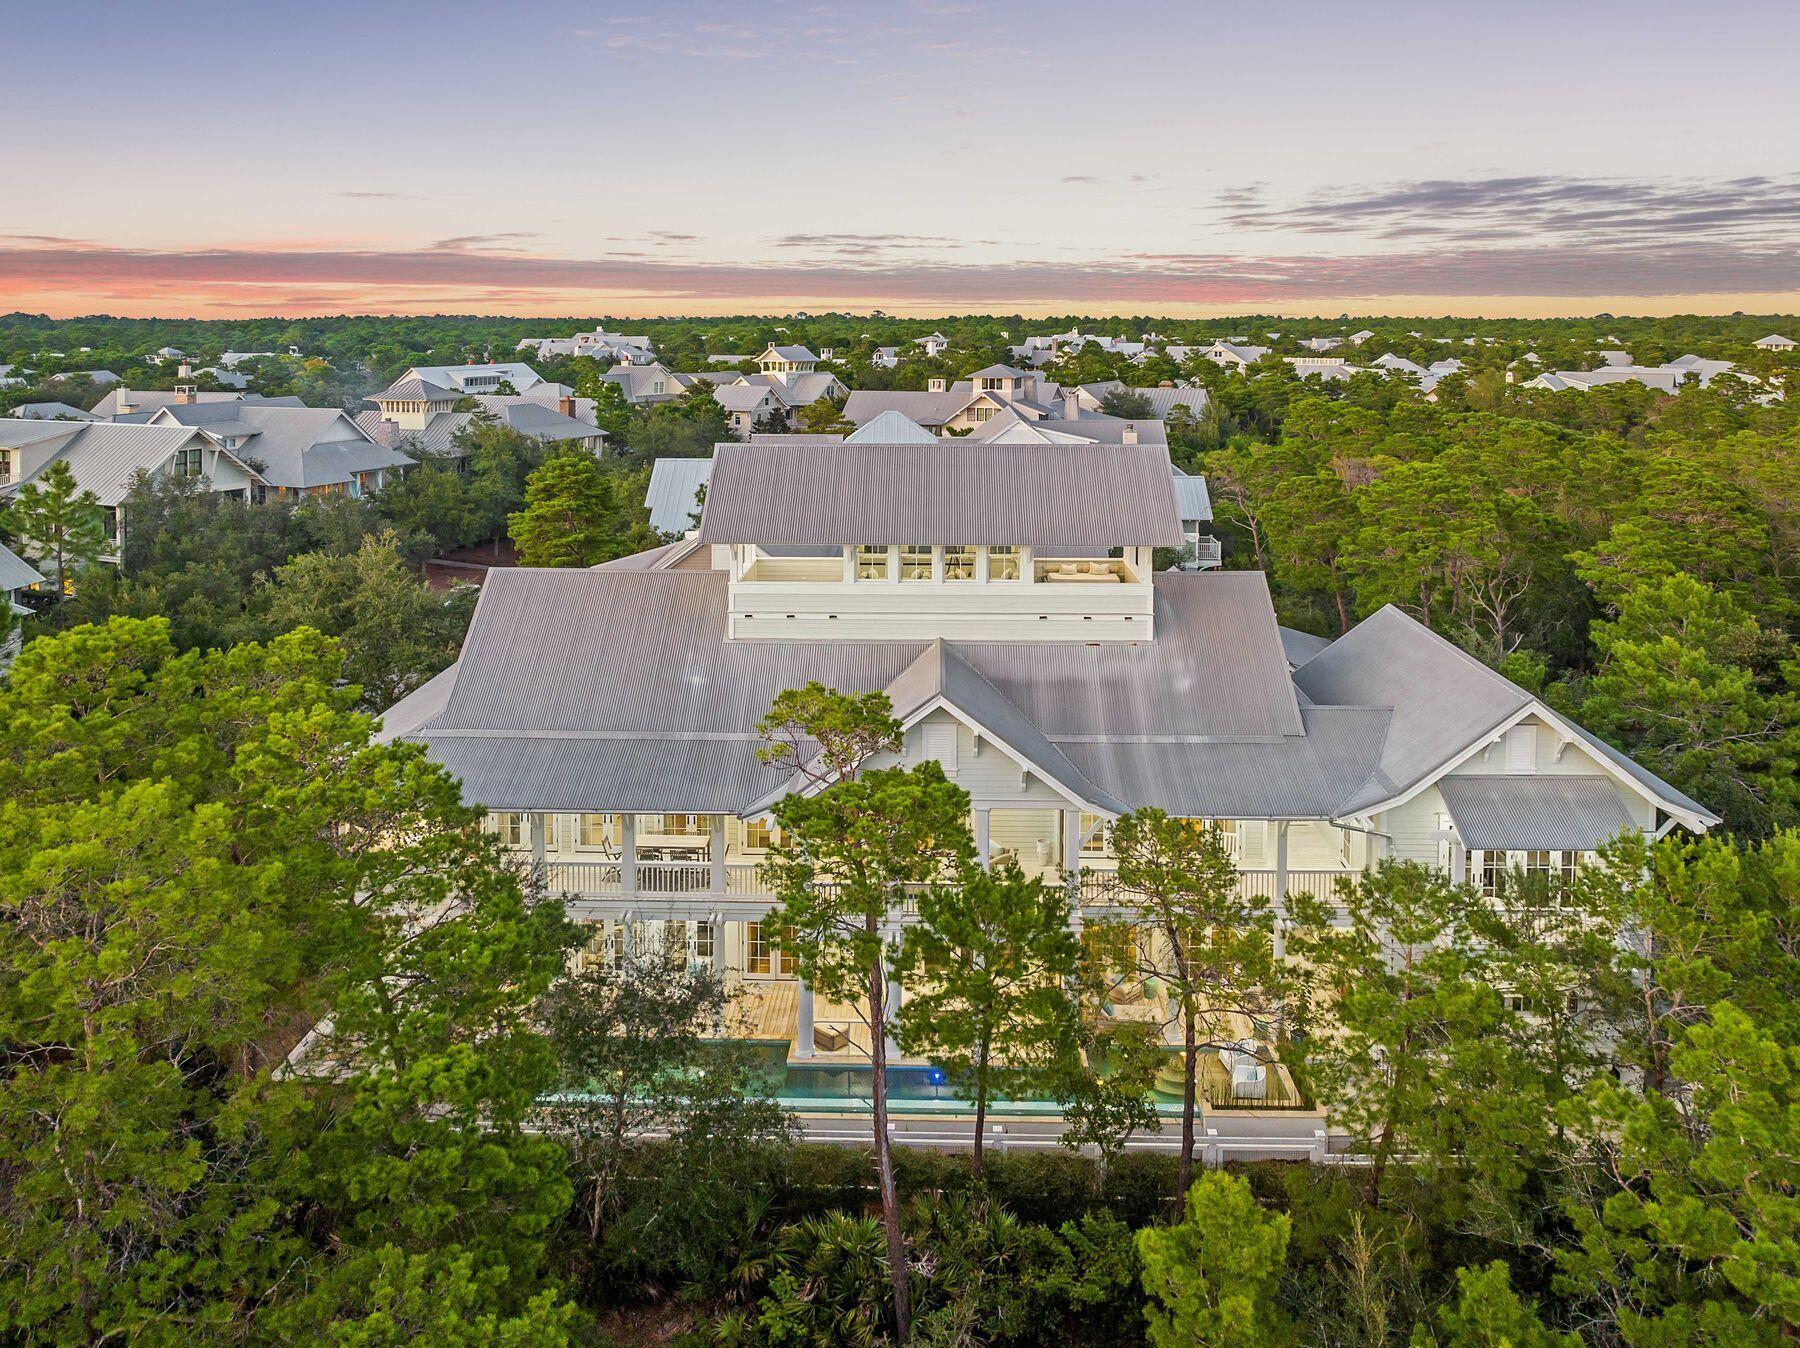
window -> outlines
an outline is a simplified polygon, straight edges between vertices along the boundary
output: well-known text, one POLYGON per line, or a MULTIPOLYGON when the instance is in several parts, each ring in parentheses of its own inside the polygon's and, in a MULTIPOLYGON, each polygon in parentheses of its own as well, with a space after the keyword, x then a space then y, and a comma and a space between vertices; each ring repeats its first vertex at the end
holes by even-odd
POLYGON ((1103 857, 1112 855, 1112 823, 1100 816, 1084 812, 1080 817, 1080 827, 1083 840, 1080 849, 1083 856, 1103 857))
POLYGON ((585 848, 615 849, 620 845, 622 834, 619 818, 615 815, 600 813, 583 813, 579 817, 578 846, 585 848))
POLYGON ((887 578, 889 547, 885 545, 858 545, 856 552, 856 578, 860 580, 883 580, 887 578))
POLYGON ((525 814, 518 812, 497 812, 492 816, 494 823, 494 831, 504 845, 516 847, 525 845, 528 839, 525 814))
POLYGON ((1020 564, 1019 549, 1011 546, 997 546, 987 548, 990 581, 1018 580, 1020 576, 1020 564))
POLYGON ((1504 896, 1507 864, 1505 851, 1479 850, 1473 854, 1476 859, 1476 869, 1481 893, 1486 897, 1497 898, 1504 896))
POLYGON ((706 815, 688 814, 666 814, 661 815, 660 832, 665 835, 684 837, 709 837, 711 832, 711 817, 706 815))
POLYGON ((996 409, 991 406, 982 405, 970 409, 970 419, 977 423, 984 423, 995 415, 996 409))
POLYGON ((931 545, 909 545, 902 546, 901 563, 901 580, 906 581, 931 580, 933 572, 933 549, 931 545))
POLYGON ((715 926, 709 922, 699 922, 695 928, 694 952, 697 959, 711 961, 715 955, 715 926))
POLYGON ((171 460, 169 469, 170 475, 177 477, 199 477, 203 471, 200 449, 196 446, 190 446, 176 451, 171 460))
MULTIPOLYGON (((747 972, 760 975, 792 975, 794 968, 791 957, 787 952, 776 950, 766 935, 762 922, 751 922, 746 924, 746 958, 747 972)), ((790 928, 788 935, 793 935, 790 928)))
POLYGON ((0 481, 10 481, 12 473, 11 460, 11 449, 0 448, 0 481))
POLYGON ((778 831, 771 820, 767 818, 758 818, 744 821, 744 850, 766 851, 778 837, 778 831))
POLYGON ((968 581, 975 579, 976 569, 976 549, 971 546, 946 546, 944 550, 944 580, 949 581, 968 581))

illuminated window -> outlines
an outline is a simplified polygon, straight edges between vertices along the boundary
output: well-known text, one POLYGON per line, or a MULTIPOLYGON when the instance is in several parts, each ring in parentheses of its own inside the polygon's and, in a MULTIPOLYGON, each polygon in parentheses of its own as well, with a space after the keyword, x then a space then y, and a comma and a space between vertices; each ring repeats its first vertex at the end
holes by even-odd
POLYGON ((618 816, 601 813, 584 813, 579 816, 579 846, 591 848, 612 848, 618 846, 622 836, 618 816))
POLYGON ((858 545, 856 552, 856 577, 860 580, 882 580, 887 578, 889 547, 884 545, 858 545))
POLYGON ((933 572, 933 546, 910 544, 902 546, 901 563, 901 580, 906 581, 931 580, 933 572))
POLYGON ((497 812, 492 816, 494 823, 494 830, 504 845, 517 847, 525 845, 527 837, 526 814, 518 812, 497 812))
POLYGON ((1017 547, 1009 546, 997 546, 987 548, 989 563, 989 581, 1018 580, 1020 575, 1020 560, 1017 547))
POLYGON ((949 581, 968 581, 975 579, 976 569, 976 549, 971 546, 946 546, 944 550, 944 580, 949 581))
POLYGON ((746 850, 761 851, 767 850, 778 835, 778 831, 768 818, 745 820, 743 845, 746 850))
POLYGON ((785 950, 777 951, 765 934, 763 924, 759 922, 746 923, 746 959, 747 973, 763 975, 781 974, 792 975, 794 968, 791 957, 785 950))
POLYGON ((1112 823, 1100 816, 1083 812, 1080 818, 1080 826, 1083 838, 1081 849, 1083 856, 1112 856, 1112 823))

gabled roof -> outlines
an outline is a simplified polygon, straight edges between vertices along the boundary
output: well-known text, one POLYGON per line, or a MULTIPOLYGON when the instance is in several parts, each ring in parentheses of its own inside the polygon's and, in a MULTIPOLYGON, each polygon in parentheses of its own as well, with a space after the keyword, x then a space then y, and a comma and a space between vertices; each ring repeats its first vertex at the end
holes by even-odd
POLYGON ((64 402, 34 402, 15 407, 9 414, 13 418, 19 419, 95 421, 100 419, 93 414, 64 402))
POLYGON ((1020 709, 944 641, 936 640, 886 688, 896 718, 905 726, 939 702, 960 713, 973 728, 988 735, 1024 765, 1075 801, 1093 806, 1102 812, 1123 813, 1131 808, 1088 780, 1020 709))
MULTIPOLYGON (((668 569, 627 569, 620 562, 591 570, 503 569, 490 573, 448 690, 435 680, 389 713, 387 732, 427 740, 433 756, 464 779, 468 799, 498 808, 578 810, 603 802, 619 810, 741 812, 789 778, 758 761, 755 725, 778 692, 814 680, 851 693, 889 689, 904 703, 911 687, 944 687, 964 710, 1049 774, 1057 753, 1100 794, 1188 814, 1258 817, 1324 817, 1373 767, 1386 711, 1301 711, 1294 701, 1264 579, 1250 572, 1157 575, 1157 640, 1143 643, 945 643, 957 663, 926 679, 926 666, 895 686, 931 642, 733 642, 725 640, 726 573, 683 570, 675 559, 668 569)), ((657 551, 653 566, 687 545, 657 551)))
POLYGON ((1389 604, 1293 671, 1294 685, 1315 703, 1392 707, 1393 721, 1376 771, 1344 808, 1346 814, 1372 809, 1416 789, 1468 751, 1489 739, 1502 727, 1530 712, 1563 727, 1669 811, 1691 816, 1706 824, 1718 823, 1718 816, 1594 735, 1556 715, 1521 688, 1397 608, 1389 604))
POLYGON ((233 453, 222 449, 199 429, 187 426, 97 422, 89 423, 30 423, 45 426, 67 426, 75 434, 60 444, 23 482, 37 477, 55 460, 67 461, 80 489, 92 491, 101 505, 111 507, 121 503, 138 473, 158 470, 178 450, 197 443, 209 454, 217 454, 239 467, 253 480, 261 480, 253 468, 233 453))
POLYGON ((243 438, 234 450, 238 458, 261 465, 259 474, 269 485, 301 489, 351 482, 356 474, 409 465, 415 462, 405 453, 375 441, 345 413, 335 408, 281 407, 236 403, 218 404, 171 405, 158 411, 150 424, 176 424, 194 426, 218 437, 243 438))
POLYGON ((819 357, 805 346, 797 345, 777 345, 773 343, 756 359, 763 360, 772 357, 788 362, 803 363, 809 362, 816 363, 819 357))
POLYGON ((888 410, 880 413, 864 423, 856 430, 844 438, 844 443, 918 444, 938 443, 939 438, 898 411, 888 410))
POLYGON ((990 545, 1180 546, 1183 540, 1166 450, 1156 446, 1039 445, 977 445, 952 439, 930 444, 721 444, 715 448, 713 472, 700 532, 706 542, 827 545, 874 541, 990 545))

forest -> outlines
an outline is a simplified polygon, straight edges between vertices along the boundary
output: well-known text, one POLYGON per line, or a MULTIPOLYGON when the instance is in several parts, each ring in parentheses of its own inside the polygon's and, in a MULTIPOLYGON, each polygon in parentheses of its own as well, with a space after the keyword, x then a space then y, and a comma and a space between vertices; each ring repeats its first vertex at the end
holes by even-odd
MULTIPOLYGON (((1003 1006, 991 980, 898 1031, 951 1072, 971 1070, 966 1032, 986 1014, 1038 1025, 1042 1055, 1007 1066, 1059 1080, 1072 1104, 1066 1146, 993 1154, 847 1148, 804 1143, 757 1060, 718 1041, 727 996, 717 977, 651 951, 621 964, 575 958, 582 935, 480 829, 453 781, 412 746, 377 742, 373 716, 454 659, 475 593, 427 564, 466 556, 581 567, 654 544, 641 506, 649 460, 730 438, 709 397, 634 410, 608 394, 592 361, 533 363, 601 404, 611 447, 602 461, 478 425, 453 460, 424 463, 379 497, 257 508, 164 483, 138 486, 127 554, 24 623, 25 646, 0 684, 0 1183, 0 1336, 18 1343, 1250 1345, 1627 1348, 1789 1343, 1799 1331, 1800 665, 1800 425, 1781 392, 1800 361, 1749 343, 1800 326, 1792 315, 1558 321, 811 317, 635 321, 676 369, 780 339, 827 347, 850 387, 920 387, 1004 357, 1009 339, 1064 328, 1191 341, 1241 333, 1276 348, 1247 372, 1083 350, 1046 368, 1062 382, 1202 383, 1208 406, 1168 425, 1175 462, 1209 478, 1227 566, 1266 570, 1282 622, 1327 637, 1393 603, 1724 815, 1714 836, 1619 843, 1604 864, 1502 911, 1423 867, 1385 866, 1340 896, 1349 925, 1297 924, 1298 971, 1270 960, 1266 910, 1207 907, 1205 843, 1185 844, 1182 924, 1223 933, 1194 975, 1197 996, 1256 993, 1283 1014, 1294 1077, 1360 1145, 1354 1159, 1200 1168, 1125 1143, 1156 1126, 1130 1092, 1131 1044, 1110 1045, 1113 1078, 1086 1072, 1095 970, 1130 951, 1059 945, 1058 893, 960 874, 911 948, 796 947, 820 979, 878 958, 935 969, 1031 955, 1067 995, 1003 1006), (1735 361, 1752 377, 1662 394, 1635 384, 1556 394, 1519 387, 1526 352, 1547 368, 1585 368, 1616 344, 1645 364, 1688 352, 1735 361), (1360 353, 1463 361, 1426 399, 1403 379, 1301 380, 1280 360, 1302 337, 1374 329, 1360 353), (938 330, 953 341, 945 356, 872 371, 865 353, 938 330), (1336 1033, 1308 1023, 1328 1003, 1336 1033)), ((518 338, 592 328, 596 319, 51 320, 0 317, 0 363, 171 378, 148 351, 303 350, 256 368, 256 388, 349 405, 410 364, 511 355, 518 338)), ((790 921, 817 931, 806 868, 885 821, 882 883, 967 850, 953 787, 921 766, 783 807, 794 848, 777 856, 790 921)), ((799 690, 770 711, 772 728, 885 735, 884 712, 799 690)), ((43 502, 0 520, 8 538, 42 526, 43 502)), ((59 384, 0 390, 11 406, 59 384)))

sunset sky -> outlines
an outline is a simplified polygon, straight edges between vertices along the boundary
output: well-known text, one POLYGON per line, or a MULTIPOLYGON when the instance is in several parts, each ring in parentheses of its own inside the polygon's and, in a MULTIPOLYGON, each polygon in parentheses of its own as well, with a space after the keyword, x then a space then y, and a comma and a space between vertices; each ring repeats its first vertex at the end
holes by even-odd
POLYGON ((666 0, 630 14, 598 3, 105 3, 0 0, 8 58, 0 108, 0 310, 178 316, 440 312, 631 316, 878 307, 897 313, 1643 313, 1800 309, 1800 4, 1228 4, 905 1, 860 5, 666 0))

